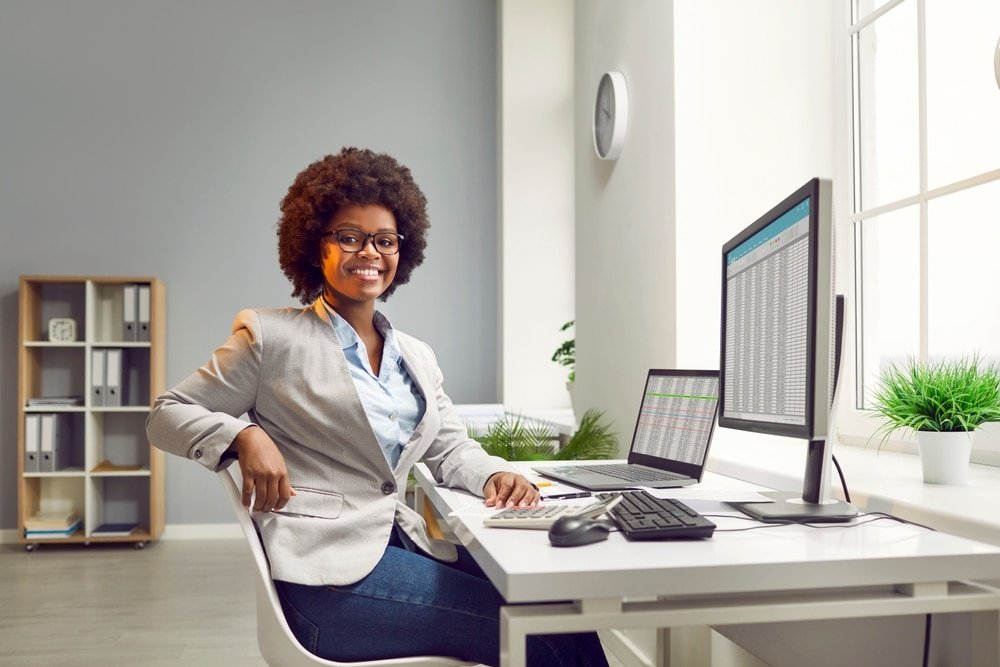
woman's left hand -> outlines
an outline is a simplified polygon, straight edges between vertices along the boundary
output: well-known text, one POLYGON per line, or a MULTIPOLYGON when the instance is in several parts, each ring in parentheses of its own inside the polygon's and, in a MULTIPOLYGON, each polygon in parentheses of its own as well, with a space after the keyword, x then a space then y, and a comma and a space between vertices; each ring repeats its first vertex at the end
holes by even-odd
POLYGON ((492 475, 487 481, 484 487, 485 505, 489 507, 519 507, 530 508, 535 507, 540 497, 539 491, 522 475, 509 472, 499 472, 492 475))

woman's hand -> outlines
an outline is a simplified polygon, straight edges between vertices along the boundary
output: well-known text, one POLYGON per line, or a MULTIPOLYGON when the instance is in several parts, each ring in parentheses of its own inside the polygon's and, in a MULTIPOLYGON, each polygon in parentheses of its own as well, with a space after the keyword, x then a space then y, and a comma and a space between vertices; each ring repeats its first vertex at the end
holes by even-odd
POLYGON ((540 496, 537 488, 528 481, 524 476, 509 472, 499 472, 492 475, 487 481, 484 487, 485 505, 489 507, 525 507, 530 508, 536 506, 540 496))
POLYGON ((245 429, 238 434, 231 445, 238 453, 238 459, 243 479, 242 504, 249 509, 251 500, 255 496, 252 510, 266 512, 283 509, 290 497, 296 494, 289 481, 286 465, 283 458, 276 445, 263 429, 253 426, 245 429))

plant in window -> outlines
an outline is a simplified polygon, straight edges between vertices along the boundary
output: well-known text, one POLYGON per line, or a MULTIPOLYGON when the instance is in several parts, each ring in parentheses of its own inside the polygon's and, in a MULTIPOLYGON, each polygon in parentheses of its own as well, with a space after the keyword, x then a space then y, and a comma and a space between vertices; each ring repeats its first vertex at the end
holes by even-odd
POLYGON ((993 364, 986 364, 975 356, 955 361, 923 362, 912 359, 902 365, 890 364, 881 373, 873 398, 873 412, 885 421, 874 434, 881 435, 883 442, 893 433, 907 428, 915 430, 926 483, 963 483, 968 464, 973 432, 983 423, 1000 420, 1000 368, 993 364))

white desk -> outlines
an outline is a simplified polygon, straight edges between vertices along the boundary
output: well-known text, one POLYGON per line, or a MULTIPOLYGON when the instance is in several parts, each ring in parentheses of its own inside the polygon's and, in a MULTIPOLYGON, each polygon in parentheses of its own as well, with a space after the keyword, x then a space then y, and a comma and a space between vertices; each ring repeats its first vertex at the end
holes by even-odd
MULTIPOLYGON (((501 610, 501 665, 519 667, 525 664, 524 642, 528 634, 620 628, 661 628, 971 611, 986 612, 975 625, 975 665, 1000 665, 998 632, 1000 591, 968 581, 1000 578, 1000 548, 887 520, 852 528, 815 529, 798 525, 728 533, 720 529, 753 525, 737 519, 713 519, 720 528, 710 540, 634 543, 614 533, 607 542, 576 548, 554 548, 548 544, 546 532, 484 528, 481 500, 461 491, 438 487, 422 464, 414 470, 422 494, 442 516, 508 602, 517 603, 501 610)), ((744 490, 752 485, 710 473, 702 487, 744 490)), ((661 652, 660 663, 669 665, 669 655, 661 652)))

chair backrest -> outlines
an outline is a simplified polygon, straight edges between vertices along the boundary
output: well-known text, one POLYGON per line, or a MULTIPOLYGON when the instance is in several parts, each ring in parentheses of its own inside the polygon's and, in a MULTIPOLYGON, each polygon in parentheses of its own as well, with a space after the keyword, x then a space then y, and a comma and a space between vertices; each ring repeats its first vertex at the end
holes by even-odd
POLYGON ((314 667, 318 666, 341 667, 465 667, 475 664, 444 657, 413 657, 345 663, 327 660, 314 655, 305 650, 292 633, 284 616, 261 541, 249 512, 242 504, 242 484, 238 465, 232 465, 218 473, 219 478, 245 537, 251 552, 255 571, 258 647, 265 661, 272 667, 314 667))

